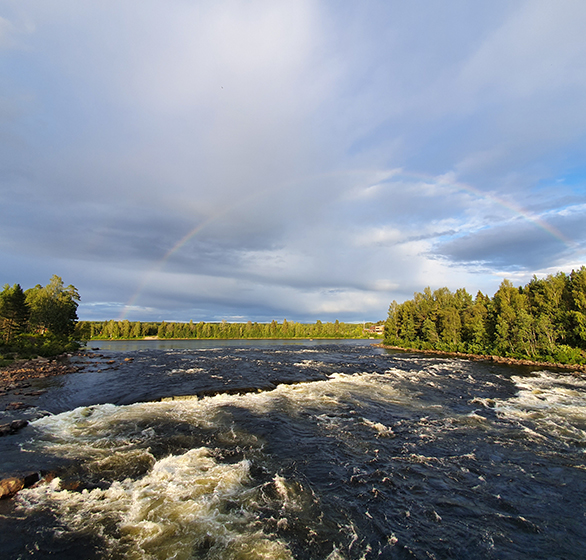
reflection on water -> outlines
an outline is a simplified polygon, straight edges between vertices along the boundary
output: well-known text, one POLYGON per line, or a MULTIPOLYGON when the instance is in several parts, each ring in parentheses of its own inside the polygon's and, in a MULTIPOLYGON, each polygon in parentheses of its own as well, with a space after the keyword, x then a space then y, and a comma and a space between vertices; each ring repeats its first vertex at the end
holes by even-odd
POLYGON ((133 361, 105 373, 130 404, 100 403, 107 391, 89 380, 96 372, 71 376, 54 392, 65 411, 34 421, 23 447, 28 461, 55 465, 58 476, 49 483, 21 492, 10 508, 5 507, 0 548, 11 558, 177 558, 244 559, 269 558, 324 559, 420 558, 583 558, 586 548, 584 451, 586 443, 586 383, 577 377, 457 360, 389 353, 364 344, 274 345, 124 351, 133 361))

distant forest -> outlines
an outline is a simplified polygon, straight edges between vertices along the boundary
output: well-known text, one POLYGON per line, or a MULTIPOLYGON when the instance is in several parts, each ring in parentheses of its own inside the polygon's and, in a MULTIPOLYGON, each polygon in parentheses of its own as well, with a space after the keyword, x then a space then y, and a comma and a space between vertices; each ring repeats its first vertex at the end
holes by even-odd
POLYGON ((433 291, 428 287, 421 293, 415 293, 414 298, 399 304, 394 300, 390 307, 385 326, 384 344, 406 348, 490 355, 550 362, 586 364, 586 267, 582 266, 579 270, 566 274, 562 272, 539 279, 535 276, 526 286, 516 287, 508 280, 504 280, 492 298, 479 292, 474 299, 464 288, 452 293, 447 287, 433 291))
POLYGON ((160 339, 271 339, 304 338, 365 338, 382 336, 382 320, 378 332, 374 323, 356 324, 342 323, 338 321, 322 323, 319 319, 315 324, 300 323, 284 320, 281 324, 274 320, 270 323, 259 323, 249 321, 245 323, 219 322, 162 322, 158 323, 148 322, 131 322, 127 320, 119 321, 110 320, 103 322, 78 322, 77 329, 80 337, 87 339, 141 339, 147 337, 156 337, 160 339))

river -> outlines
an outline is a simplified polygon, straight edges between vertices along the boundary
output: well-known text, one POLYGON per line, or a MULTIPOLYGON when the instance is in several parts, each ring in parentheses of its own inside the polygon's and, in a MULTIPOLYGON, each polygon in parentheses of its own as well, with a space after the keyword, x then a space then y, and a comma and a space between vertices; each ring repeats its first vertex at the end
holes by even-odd
POLYGON ((45 381, 49 388, 29 414, 36 419, 18 434, 0 439, 3 472, 17 467, 57 473, 51 482, 21 491, 14 499, 0 503, 0 556, 4 559, 240 559, 357 560, 366 559, 586 559, 586 380, 568 373, 391 351, 369 345, 371 341, 147 341, 128 343, 105 342, 98 345, 105 358, 87 362, 85 371, 45 381))

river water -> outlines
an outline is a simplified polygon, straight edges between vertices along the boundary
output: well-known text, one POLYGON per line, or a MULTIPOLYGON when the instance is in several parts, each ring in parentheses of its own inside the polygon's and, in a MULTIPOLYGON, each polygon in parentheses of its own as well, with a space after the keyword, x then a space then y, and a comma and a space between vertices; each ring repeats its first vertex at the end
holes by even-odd
POLYGON ((17 434, 0 440, 3 472, 24 464, 30 470, 49 470, 58 474, 51 482, 21 491, 15 499, 0 504, 0 558, 215 559, 324 559, 586 559, 586 380, 567 373, 387 351, 363 341, 287 343, 283 341, 162 343, 102 343, 100 353, 117 363, 104 367, 104 358, 88 365, 85 371, 49 380, 51 387, 29 414, 39 416, 39 408, 50 412, 17 434))

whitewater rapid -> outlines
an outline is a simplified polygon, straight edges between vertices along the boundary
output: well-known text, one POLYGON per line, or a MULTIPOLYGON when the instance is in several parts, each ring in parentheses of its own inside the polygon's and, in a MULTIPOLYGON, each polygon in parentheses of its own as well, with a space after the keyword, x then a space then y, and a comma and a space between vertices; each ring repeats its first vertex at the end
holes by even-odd
MULTIPOLYGON (((130 351, 133 362, 107 376, 116 377, 115 387, 125 387, 125 400, 138 400, 129 404, 86 404, 33 421, 22 441, 22 453, 43 465, 54 465, 55 479, 20 493, 2 519, 5 528, 23 533, 12 544, 3 536, 0 545, 14 558, 38 558, 239 559, 502 558, 583 558, 586 544, 585 516, 586 382, 569 374, 383 351, 367 346, 274 347, 130 351), (143 399, 149 390, 157 401, 143 399), (160 389, 166 385, 172 390, 165 396, 160 389)), ((90 394, 74 396, 65 382, 59 402, 91 401, 90 394)), ((85 373, 68 382, 75 387, 81 386, 85 373)))

